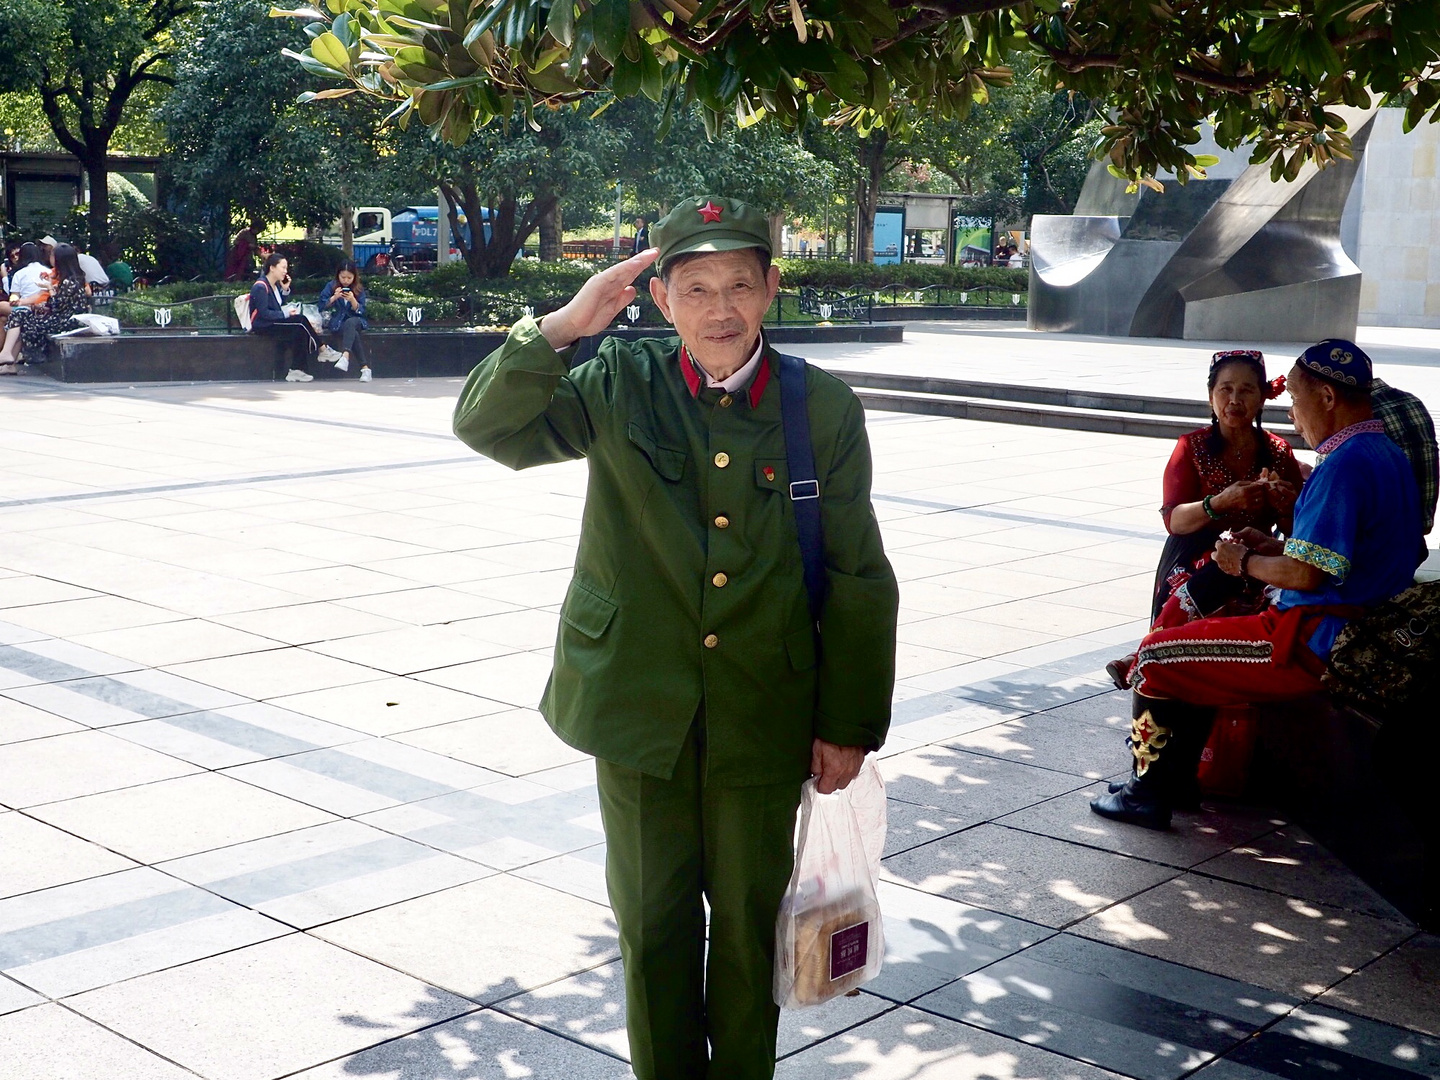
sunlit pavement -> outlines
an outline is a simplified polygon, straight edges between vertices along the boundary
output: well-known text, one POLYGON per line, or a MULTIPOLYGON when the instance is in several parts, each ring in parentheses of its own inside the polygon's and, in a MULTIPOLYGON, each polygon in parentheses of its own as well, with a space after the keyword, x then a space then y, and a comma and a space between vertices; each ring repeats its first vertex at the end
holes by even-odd
MULTIPOLYGON (((63 1078, 623 1078, 630 1073, 591 762, 556 741, 536 713, 579 526, 584 464, 514 474, 470 454, 447 433, 457 382, 72 388, 29 377, 0 386, 5 471, 0 498, 0 1069, 6 1080, 63 1078)), ((883 975, 860 994, 782 1020, 780 1077, 871 1079, 1399 1077, 1440 1075, 1440 939, 1422 934, 1304 834, 1264 808, 1215 805, 1157 835, 1090 816, 1086 798, 1126 766, 1127 700, 1108 688, 1101 667, 1139 636, 1160 541, 1158 490, 1167 442, 872 412, 877 507, 903 595, 896 718, 882 764, 892 798, 883 900, 890 949, 883 975)), ((1099 369, 1108 352, 1091 341, 947 331, 914 336, 910 348, 833 349, 826 362, 967 365, 969 378, 1099 369)), ((1204 379, 1203 348, 1154 359, 1127 343, 1117 354, 1116 382, 1163 381, 1158 395, 1204 379)), ((1411 346, 1415 378, 1440 380, 1411 346)))

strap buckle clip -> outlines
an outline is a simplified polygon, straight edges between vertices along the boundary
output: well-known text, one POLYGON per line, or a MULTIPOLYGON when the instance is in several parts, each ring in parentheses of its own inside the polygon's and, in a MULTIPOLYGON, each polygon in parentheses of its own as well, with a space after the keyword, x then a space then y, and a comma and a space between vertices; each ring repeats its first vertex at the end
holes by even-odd
POLYGON ((818 499, 820 495, 818 480, 802 480, 789 483, 791 501, 797 501, 813 499, 818 499))

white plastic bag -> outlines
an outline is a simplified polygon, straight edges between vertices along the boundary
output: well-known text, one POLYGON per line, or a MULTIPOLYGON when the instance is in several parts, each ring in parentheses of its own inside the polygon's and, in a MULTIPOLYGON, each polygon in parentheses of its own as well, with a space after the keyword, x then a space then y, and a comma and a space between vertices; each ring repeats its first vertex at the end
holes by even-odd
POLYGON ((121 331, 121 326, 117 318, 93 313, 79 313, 72 316, 73 321, 81 325, 78 329, 70 333, 85 334, 93 336, 118 336, 121 331))
POLYGON ((879 867, 886 826, 884 783, 872 759, 867 758, 856 780, 845 790, 829 795, 819 795, 813 778, 803 785, 794 870, 777 918, 773 995, 777 1004, 789 1009, 809 1008, 851 991, 879 974, 884 954, 883 929, 877 894, 879 867))
POLYGON ((320 333, 325 332, 325 323, 317 304, 306 304, 299 305, 300 312, 307 320, 315 332, 320 333))

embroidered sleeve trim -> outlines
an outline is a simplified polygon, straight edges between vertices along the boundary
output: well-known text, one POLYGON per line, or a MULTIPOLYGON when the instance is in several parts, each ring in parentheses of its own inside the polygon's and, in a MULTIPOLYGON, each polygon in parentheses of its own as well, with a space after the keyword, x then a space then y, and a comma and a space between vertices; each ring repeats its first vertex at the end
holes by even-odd
POLYGON ((1351 565, 1349 559, 1325 547, 1295 538, 1286 539, 1283 551, 1284 555, 1319 568, 1336 579, 1337 583, 1344 580, 1348 575, 1351 565))

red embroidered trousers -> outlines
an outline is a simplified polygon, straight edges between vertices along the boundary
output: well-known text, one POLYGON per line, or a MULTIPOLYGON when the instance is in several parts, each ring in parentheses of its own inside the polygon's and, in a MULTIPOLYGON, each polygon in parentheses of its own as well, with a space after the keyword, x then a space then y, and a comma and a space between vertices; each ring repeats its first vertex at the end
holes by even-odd
POLYGON ((1320 616, 1302 607, 1280 611, 1272 607, 1257 615, 1204 619, 1153 632, 1143 639, 1130 675, 1130 686, 1143 696, 1180 700, 1195 705, 1226 706, 1293 699, 1320 692, 1324 663, 1304 644, 1320 616))

